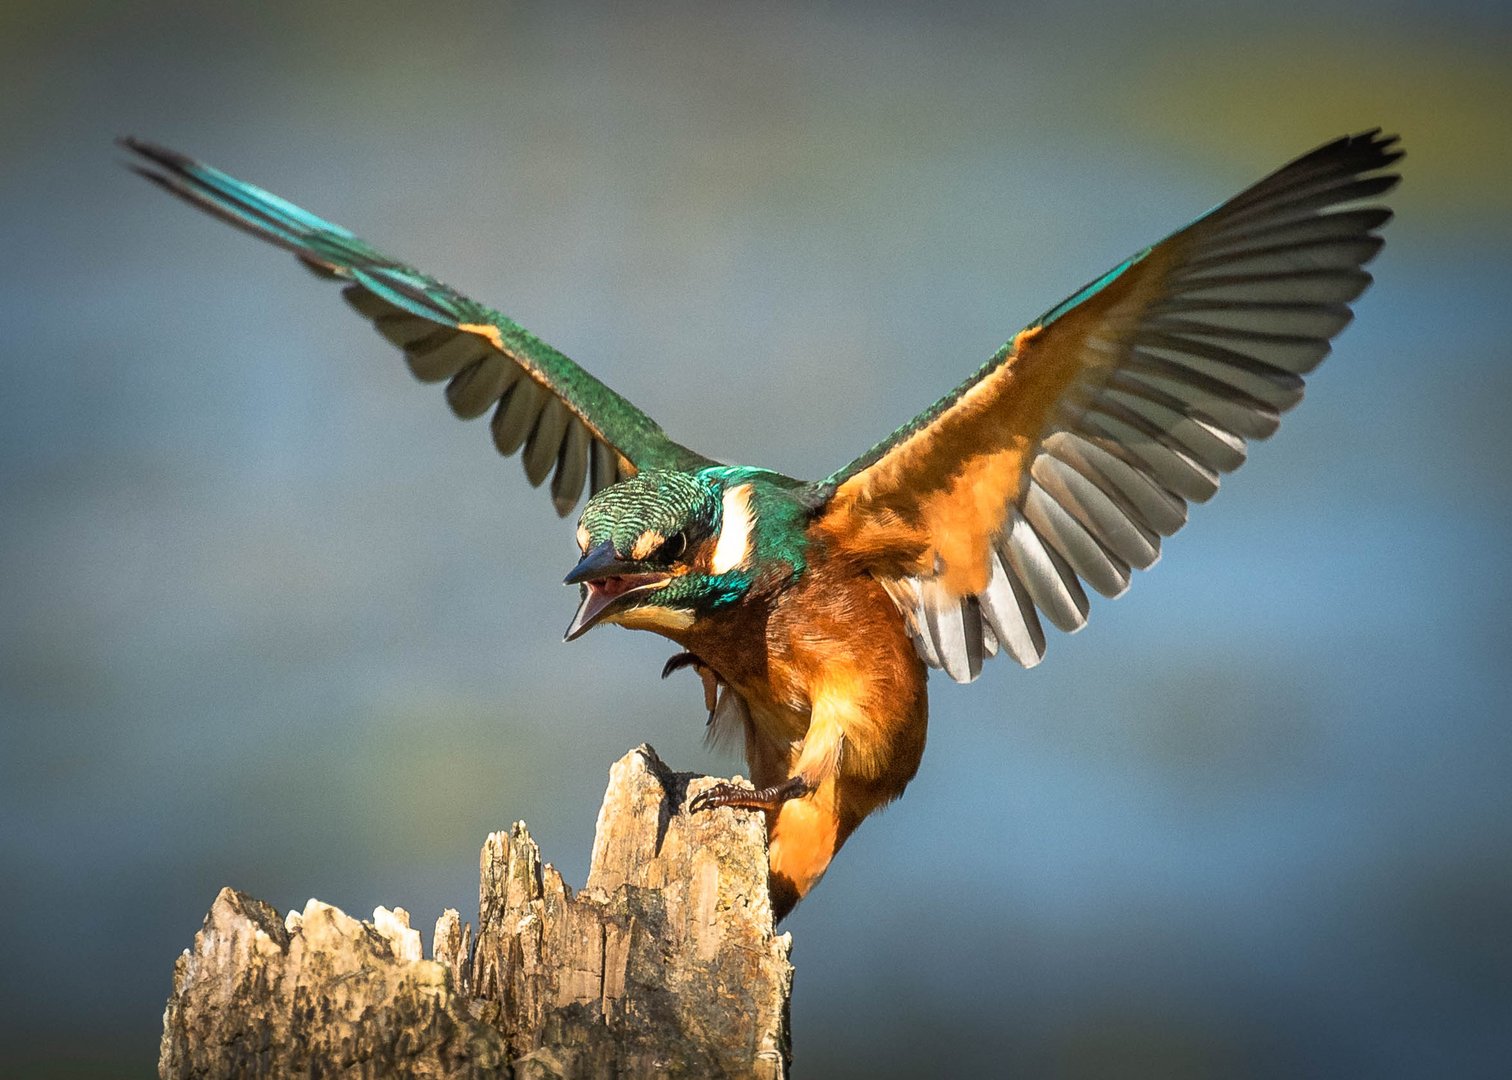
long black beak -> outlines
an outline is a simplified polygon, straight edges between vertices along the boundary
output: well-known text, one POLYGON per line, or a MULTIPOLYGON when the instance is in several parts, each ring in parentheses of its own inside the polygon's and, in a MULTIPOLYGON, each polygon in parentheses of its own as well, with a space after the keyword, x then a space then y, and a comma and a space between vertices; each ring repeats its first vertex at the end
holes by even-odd
POLYGON ((564 636, 564 641, 570 641, 580 636, 604 617, 615 602, 632 592, 636 592, 660 580, 664 575, 646 572, 644 564, 624 561, 617 556, 611 542, 605 541, 585 552, 577 566, 563 579, 566 585, 579 584, 582 588, 582 600, 564 636), (615 582, 605 582, 609 578, 628 579, 615 582))
POLYGON ((611 541, 605 540, 587 551, 569 574, 563 580, 564 585, 579 584, 595 578, 611 576, 628 570, 618 557, 611 541))
POLYGON ((571 622, 564 635, 563 642, 571 642, 590 629, 600 619, 607 609, 618 597, 584 586, 582 592, 582 600, 571 622))

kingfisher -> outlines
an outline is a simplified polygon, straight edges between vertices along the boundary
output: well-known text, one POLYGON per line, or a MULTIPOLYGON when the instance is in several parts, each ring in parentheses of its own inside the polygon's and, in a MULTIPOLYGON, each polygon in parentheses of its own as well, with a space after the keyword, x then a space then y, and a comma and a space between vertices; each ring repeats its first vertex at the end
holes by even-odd
POLYGON ((778 920, 813 889, 846 839, 869 814, 898 797, 916 774, 926 742, 928 670, 968 683, 999 653, 1032 668, 1046 652, 1046 626, 1075 633, 1089 618, 1088 591, 1115 598, 1160 556, 1160 546, 1245 458, 1248 442, 1270 437, 1350 318, 1392 212, 1375 200, 1397 184, 1398 139, 1373 129, 1321 145, 1101 275, 1019 331, 952 391, 850 463, 817 482, 713 459, 672 440, 651 417, 519 324, 288 201, 191 158, 137 138, 122 138, 136 172, 203 210, 290 252, 318 276, 343 283, 343 297, 403 354, 418 380, 445 383, 445 400, 460 419, 490 414, 491 439, 501 455, 519 454, 531 485, 547 485, 556 513, 566 518, 589 491, 576 528, 577 561, 564 580, 581 594, 566 641, 604 623, 657 632, 679 647, 661 675, 689 667, 700 677, 711 734, 742 740, 752 785, 721 783, 690 803, 689 813, 741 806, 766 815, 771 899, 778 920))

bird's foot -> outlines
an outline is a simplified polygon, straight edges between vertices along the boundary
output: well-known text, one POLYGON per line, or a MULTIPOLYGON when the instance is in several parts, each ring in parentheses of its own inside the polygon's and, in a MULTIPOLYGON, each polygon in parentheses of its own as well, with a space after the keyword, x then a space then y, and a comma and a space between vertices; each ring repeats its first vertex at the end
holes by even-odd
POLYGON ((696 796, 689 805, 688 810, 693 813, 727 806, 775 812, 786 801, 809 794, 814 788, 801 776, 794 776, 779 784, 760 789, 755 789, 726 782, 722 782, 696 796))
POLYGON ((685 651, 674 655, 664 665, 661 676, 665 680, 674 672, 685 667, 692 667, 699 676, 703 684, 706 709, 712 722, 718 699, 718 692, 720 681, 716 673, 697 656, 691 652, 685 651))

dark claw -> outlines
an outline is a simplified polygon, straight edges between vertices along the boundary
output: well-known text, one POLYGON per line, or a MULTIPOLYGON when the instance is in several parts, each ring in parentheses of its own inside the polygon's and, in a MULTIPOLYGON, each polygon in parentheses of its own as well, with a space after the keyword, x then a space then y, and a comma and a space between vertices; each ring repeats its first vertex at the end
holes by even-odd
POLYGON ((674 655, 665 663, 660 677, 664 680, 676 671, 688 666, 702 666, 702 661, 693 653, 686 651, 674 655))
POLYGON ((758 790, 726 782, 722 782, 696 796, 689 804, 688 813, 694 813, 726 806, 767 811, 775 810, 788 800, 809 794, 814 789, 800 776, 794 776, 779 784, 758 790))
POLYGON ((731 805, 741 805, 758 794, 755 789, 739 786, 729 783, 721 783, 702 792, 691 801, 688 808, 689 814, 731 805))
POLYGON ((718 700, 719 679, 713 671, 700 657, 688 651, 683 651, 671 657, 664 665, 661 675, 663 681, 674 672, 686 667, 693 668, 703 683, 705 695, 705 705, 709 714, 708 723, 712 724, 718 700))

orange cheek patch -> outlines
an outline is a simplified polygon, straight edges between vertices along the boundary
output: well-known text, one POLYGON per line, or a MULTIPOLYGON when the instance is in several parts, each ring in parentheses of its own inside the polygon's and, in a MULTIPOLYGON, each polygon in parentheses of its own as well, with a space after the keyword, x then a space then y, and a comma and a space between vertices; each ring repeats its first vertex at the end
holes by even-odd
POLYGON ((645 560, 667 540, 659 531, 649 530, 640 535, 633 546, 630 554, 634 560, 645 560))

